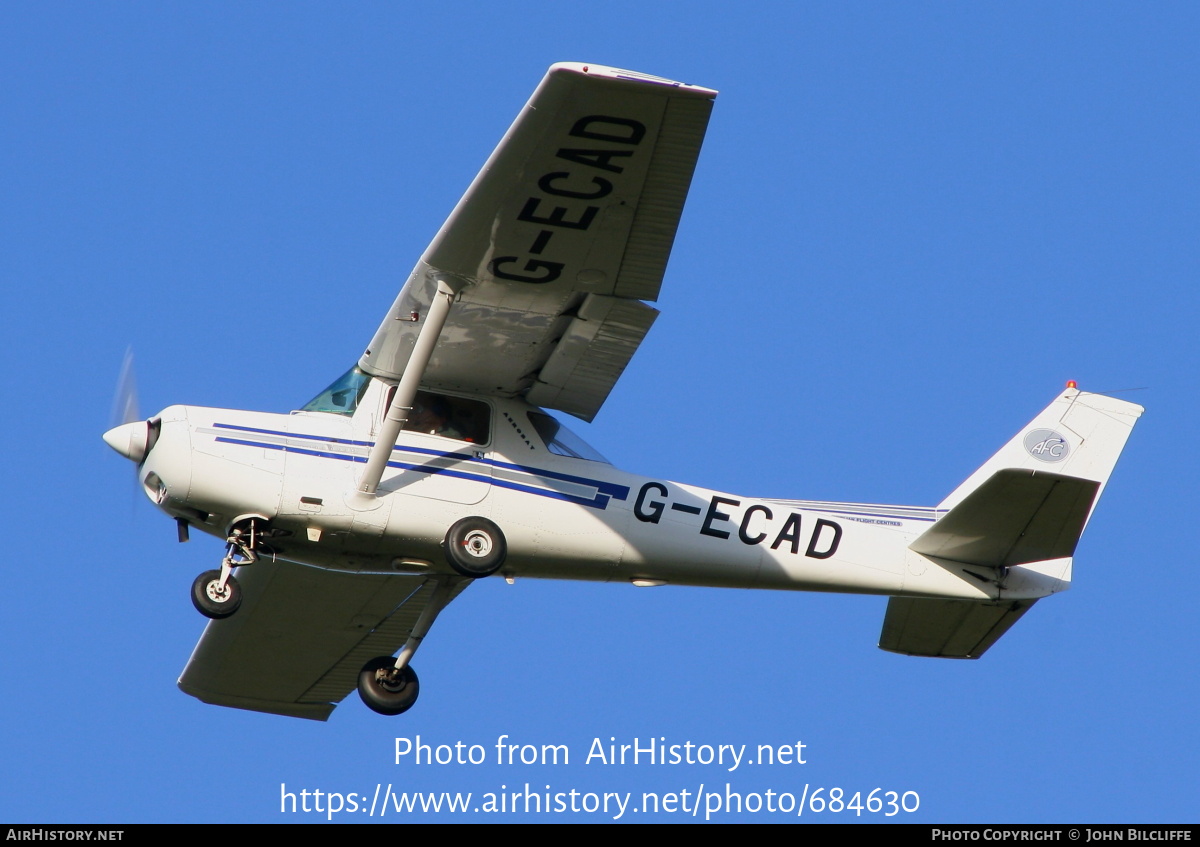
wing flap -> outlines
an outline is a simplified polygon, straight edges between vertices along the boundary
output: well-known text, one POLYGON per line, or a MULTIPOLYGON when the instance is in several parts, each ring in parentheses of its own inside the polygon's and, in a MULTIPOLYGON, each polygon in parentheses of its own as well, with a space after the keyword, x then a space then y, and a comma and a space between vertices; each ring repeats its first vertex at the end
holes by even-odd
POLYGON ((1036 601, 1030 600, 990 603, 966 600, 951 600, 920 598, 892 597, 889 601, 878 646, 884 650, 914 656, 949 658, 980 658, 1036 601))
POLYGON ((393 653, 403 644, 432 592, 429 578, 423 576, 346 574, 280 562, 261 561, 237 573, 243 589, 243 605, 232 618, 210 621, 177 683, 183 691, 207 703, 321 720, 326 719, 341 699, 355 687, 358 671, 367 658, 393 653))
POLYGON ((658 311, 640 301, 589 294, 572 320, 526 396, 530 403, 562 410, 588 421, 592 419, 618 379, 658 315, 658 311))

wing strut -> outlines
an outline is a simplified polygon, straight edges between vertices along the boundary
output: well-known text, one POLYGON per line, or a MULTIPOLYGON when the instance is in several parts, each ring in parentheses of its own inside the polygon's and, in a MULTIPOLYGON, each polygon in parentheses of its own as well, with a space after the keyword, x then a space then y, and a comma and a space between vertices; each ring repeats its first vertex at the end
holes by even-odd
POLYGON ((375 495, 385 467, 412 409, 417 390, 447 318, 451 304, 462 285, 439 279, 437 290, 389 407, 379 435, 369 454, 358 488, 359 493, 370 496, 375 495))

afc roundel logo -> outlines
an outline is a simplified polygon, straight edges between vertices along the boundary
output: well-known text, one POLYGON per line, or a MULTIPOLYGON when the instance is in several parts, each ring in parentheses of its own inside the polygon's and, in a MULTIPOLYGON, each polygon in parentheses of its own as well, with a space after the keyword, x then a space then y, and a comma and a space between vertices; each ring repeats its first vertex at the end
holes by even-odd
POLYGON ((1052 430, 1044 429, 1039 429, 1029 432, 1024 439, 1024 446, 1028 453, 1037 459, 1046 462, 1059 462, 1066 458, 1069 452, 1069 445, 1066 439, 1060 434, 1052 430))

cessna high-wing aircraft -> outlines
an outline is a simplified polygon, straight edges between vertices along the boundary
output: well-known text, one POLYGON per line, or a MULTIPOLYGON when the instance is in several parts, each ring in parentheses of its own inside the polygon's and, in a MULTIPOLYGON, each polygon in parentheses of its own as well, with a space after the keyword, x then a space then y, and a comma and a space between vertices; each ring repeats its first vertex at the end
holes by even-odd
POLYGON ((176 520, 181 541, 192 527, 226 541, 221 567, 198 576, 191 593, 196 608, 211 619, 178 683, 184 691, 208 703, 323 720, 353 688, 378 713, 399 714, 414 705, 420 686, 410 661, 441 610, 474 580, 492 575, 663 584, 849 592, 890 596, 879 647, 910 655, 976 658, 1039 599, 1069 587, 1075 547, 1141 409, 1133 403, 1069 388, 936 507, 915 507, 762 499, 733 495, 618 471, 543 408, 592 421, 654 320, 656 300, 716 91, 596 65, 554 65, 417 264, 358 363, 302 408, 287 415, 177 405, 106 432, 106 443, 137 464, 139 484, 154 504, 176 520))

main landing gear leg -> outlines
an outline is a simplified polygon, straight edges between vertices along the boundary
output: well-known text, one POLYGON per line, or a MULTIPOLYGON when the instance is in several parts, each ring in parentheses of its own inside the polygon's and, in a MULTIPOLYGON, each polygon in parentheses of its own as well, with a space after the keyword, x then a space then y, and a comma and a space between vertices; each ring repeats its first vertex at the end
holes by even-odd
POLYGON ((438 580, 428 603, 421 613, 406 643, 396 657, 386 656, 378 657, 367 662, 360 671, 358 685, 359 696, 369 708, 378 713, 386 715, 398 715, 410 709, 415 703, 419 694, 419 679, 409 663, 437 616, 449 601, 453 587, 445 581, 438 580))

